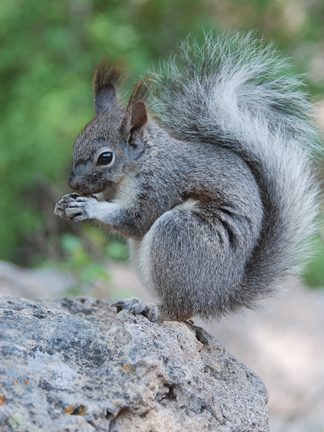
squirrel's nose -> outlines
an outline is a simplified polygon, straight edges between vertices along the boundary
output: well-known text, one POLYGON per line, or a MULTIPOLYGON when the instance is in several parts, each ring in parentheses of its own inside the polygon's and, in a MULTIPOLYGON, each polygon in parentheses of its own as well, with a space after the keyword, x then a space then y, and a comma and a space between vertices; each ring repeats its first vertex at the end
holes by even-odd
POLYGON ((76 176, 74 172, 72 171, 68 181, 68 185, 71 189, 78 190, 79 188, 79 184, 76 178, 76 176))

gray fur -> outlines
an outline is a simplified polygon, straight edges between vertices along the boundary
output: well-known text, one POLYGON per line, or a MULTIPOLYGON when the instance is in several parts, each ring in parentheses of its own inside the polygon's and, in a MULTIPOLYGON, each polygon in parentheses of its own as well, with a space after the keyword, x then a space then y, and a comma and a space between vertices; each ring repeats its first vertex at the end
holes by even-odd
MULTIPOLYGON (((133 299, 120 301, 115 306, 146 314, 150 319, 187 319, 196 314, 204 318, 216 318, 242 307, 254 307, 257 300, 276 292, 286 277, 295 274, 305 253, 305 239, 314 232, 318 190, 310 169, 311 149, 317 141, 317 132, 311 121, 310 106, 300 88, 300 80, 284 75, 285 64, 271 47, 266 47, 250 35, 235 34, 214 39, 209 35, 202 47, 188 39, 181 45, 182 67, 171 60, 152 76, 156 86, 153 107, 161 123, 147 116, 139 95, 148 95, 149 83, 144 80, 136 86, 127 107, 118 106, 99 113, 80 135, 75 144, 73 167, 69 183, 71 187, 84 193, 96 194, 97 198, 72 196, 63 197, 56 207, 54 213, 71 220, 93 219, 130 239, 131 254, 144 284, 159 298, 158 313, 156 307, 133 299), (110 166, 97 166, 98 155, 109 150, 114 156, 110 166)), ((114 83, 105 82, 105 88, 111 89, 114 83)), ((106 106, 104 100, 100 99, 101 106, 106 106)), ((110 76, 106 67, 105 76, 110 76)))

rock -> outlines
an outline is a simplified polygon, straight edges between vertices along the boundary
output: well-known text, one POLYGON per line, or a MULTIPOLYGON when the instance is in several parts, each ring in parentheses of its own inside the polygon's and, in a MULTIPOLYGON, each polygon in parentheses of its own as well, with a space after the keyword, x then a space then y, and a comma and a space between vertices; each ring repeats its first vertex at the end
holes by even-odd
POLYGON ((142 316, 134 316, 125 310, 117 314, 108 302, 89 298, 43 299, 35 301, 6 296, 0 299, 0 431, 86 432, 90 431, 131 432, 181 432, 185 431, 258 432, 269 431, 266 405, 268 397, 267 391, 262 382, 255 374, 232 357, 219 342, 202 329, 189 323, 170 322, 152 323, 142 316))

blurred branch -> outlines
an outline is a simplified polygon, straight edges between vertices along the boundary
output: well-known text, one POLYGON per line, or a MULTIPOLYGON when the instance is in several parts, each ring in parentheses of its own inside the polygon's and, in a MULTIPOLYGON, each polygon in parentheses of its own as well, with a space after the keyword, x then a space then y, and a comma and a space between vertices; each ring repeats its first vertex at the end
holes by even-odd
POLYGON ((60 258, 59 248, 54 246, 50 245, 46 237, 43 236, 36 232, 32 232, 30 235, 26 236, 26 239, 34 246, 41 251, 44 255, 52 260, 56 261, 60 258))

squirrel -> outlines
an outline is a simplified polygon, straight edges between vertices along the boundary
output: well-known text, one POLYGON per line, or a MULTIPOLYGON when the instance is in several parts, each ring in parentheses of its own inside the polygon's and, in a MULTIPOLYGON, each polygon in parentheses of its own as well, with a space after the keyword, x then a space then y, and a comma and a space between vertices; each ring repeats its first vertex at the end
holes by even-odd
POLYGON ((314 125, 309 101, 300 78, 291 74, 287 61, 283 60, 272 43, 267 44, 251 32, 217 35, 206 34, 202 46, 190 36, 180 43, 180 62, 172 58, 137 82, 126 107, 121 103, 118 92, 127 75, 123 63, 104 60, 96 70, 93 82, 95 117, 84 129, 75 141, 72 171, 67 185, 79 192, 65 195, 57 204, 53 213, 73 221, 91 219, 128 238, 131 255, 143 283, 159 299, 157 304, 144 302, 134 297, 116 302, 117 312, 123 309, 146 316, 150 321, 185 320, 197 315, 204 319, 217 319, 241 308, 254 308, 259 300, 277 292, 287 277, 295 275, 307 253, 306 239, 316 232, 319 189, 312 170, 312 154, 319 141, 317 129, 314 125))

